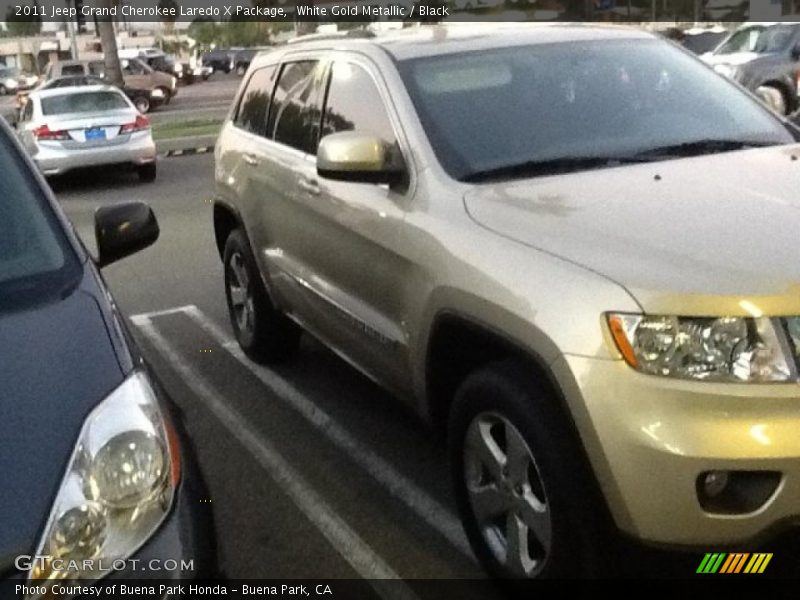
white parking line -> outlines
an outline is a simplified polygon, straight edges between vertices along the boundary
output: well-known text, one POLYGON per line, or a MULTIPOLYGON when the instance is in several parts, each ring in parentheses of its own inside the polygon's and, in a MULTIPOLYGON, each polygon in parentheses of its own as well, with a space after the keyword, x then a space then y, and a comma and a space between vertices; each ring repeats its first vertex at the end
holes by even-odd
MULTIPOLYGON (((379 455, 362 443, 328 414, 286 380, 272 370, 254 363, 248 359, 235 341, 193 304, 174 310, 187 314, 220 345, 275 394, 327 437, 332 443, 349 456, 351 460, 381 484, 392 495, 405 504, 451 544, 466 556, 474 560, 472 553, 460 522, 453 514, 379 455)), ((160 317, 165 312, 154 313, 160 317)))
POLYGON ((201 376, 166 339, 155 327, 148 316, 138 315, 130 319, 182 377, 184 381, 240 443, 250 452, 303 513, 319 530, 336 550, 361 577, 368 580, 379 595, 386 600, 419 600, 417 596, 367 543, 329 506, 321 496, 286 460, 270 443, 257 434, 240 414, 221 401, 222 394, 201 376))

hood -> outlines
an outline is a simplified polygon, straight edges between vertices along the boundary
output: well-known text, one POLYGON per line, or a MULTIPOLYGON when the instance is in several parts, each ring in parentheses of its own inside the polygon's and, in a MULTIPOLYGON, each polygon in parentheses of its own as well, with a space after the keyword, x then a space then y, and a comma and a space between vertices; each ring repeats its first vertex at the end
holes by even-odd
POLYGON ((15 312, 0 312, 0 492, 0 573, 12 568, 15 556, 34 552, 85 417, 105 396, 122 382, 123 375, 98 302, 104 302, 104 295, 87 267, 81 282, 68 297, 15 312))
POLYGON ((723 64, 734 66, 740 66, 751 62, 757 59, 771 56, 771 54, 750 52, 736 52, 738 53, 718 54, 711 53, 705 54, 701 57, 704 61, 713 66, 723 64))
POLYGON ((761 310, 765 314, 800 314, 800 161, 792 160, 792 154, 800 153, 798 145, 747 150, 488 185, 475 186, 464 198, 467 212, 479 224, 492 231, 595 271, 625 287, 648 313, 747 315, 761 310))

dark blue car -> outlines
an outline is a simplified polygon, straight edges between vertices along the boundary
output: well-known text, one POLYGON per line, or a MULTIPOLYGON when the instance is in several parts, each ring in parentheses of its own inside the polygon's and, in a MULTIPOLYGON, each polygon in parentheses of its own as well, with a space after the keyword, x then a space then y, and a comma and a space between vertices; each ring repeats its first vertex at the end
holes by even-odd
POLYGON ((138 352, 104 284, 99 268, 153 244, 160 233, 152 210, 140 203, 105 206, 96 212, 97 260, 91 257, 60 210, 47 185, 16 142, 10 130, 0 118, 0 597, 11 580, 45 586, 56 581, 62 584, 73 579, 96 580, 108 577, 205 578, 217 573, 209 500, 178 410, 162 392, 138 352))

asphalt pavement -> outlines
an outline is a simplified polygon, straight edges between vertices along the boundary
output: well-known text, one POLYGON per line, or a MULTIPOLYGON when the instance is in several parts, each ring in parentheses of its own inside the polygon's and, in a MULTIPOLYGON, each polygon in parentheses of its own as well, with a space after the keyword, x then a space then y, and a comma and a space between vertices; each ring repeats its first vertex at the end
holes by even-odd
MULTIPOLYGON (((380 598, 412 598, 433 597, 414 583, 413 579, 455 579, 484 577, 467 547, 451 497, 443 440, 387 394, 306 335, 297 358, 280 368, 265 368, 246 360, 234 342, 225 307, 222 267, 212 234, 213 155, 161 159, 157 182, 145 185, 127 173, 101 172, 71 176, 54 182, 57 196, 89 248, 93 250, 93 211, 99 206, 127 200, 144 200, 153 207, 162 229, 157 245, 106 269, 104 274, 147 357, 184 413, 209 485, 222 567, 231 578, 363 578, 380 598), (406 583, 385 584, 394 578, 406 579, 406 583)), ((469 598, 469 587, 458 594, 469 598)))

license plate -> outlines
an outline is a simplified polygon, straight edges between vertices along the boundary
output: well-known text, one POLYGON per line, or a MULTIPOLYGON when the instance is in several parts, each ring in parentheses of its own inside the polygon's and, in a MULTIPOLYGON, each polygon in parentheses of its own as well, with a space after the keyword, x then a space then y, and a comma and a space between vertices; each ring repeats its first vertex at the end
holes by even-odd
POLYGON ((104 128, 91 128, 85 130, 85 138, 87 141, 100 140, 106 140, 106 133, 104 128))

